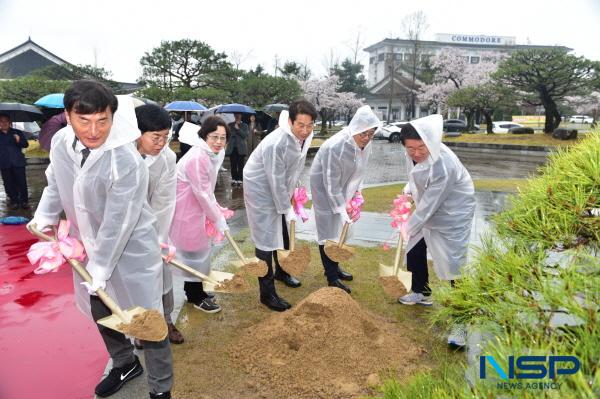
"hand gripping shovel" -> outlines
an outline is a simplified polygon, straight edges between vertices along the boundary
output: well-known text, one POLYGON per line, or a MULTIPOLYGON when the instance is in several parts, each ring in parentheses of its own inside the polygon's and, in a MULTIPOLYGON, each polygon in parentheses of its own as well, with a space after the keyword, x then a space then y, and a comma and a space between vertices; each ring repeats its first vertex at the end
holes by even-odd
POLYGON ((346 239, 347 233, 350 225, 349 223, 345 223, 342 230, 339 241, 327 240, 325 244, 324 250, 326 254, 329 258, 335 262, 339 262, 346 261, 350 259, 354 256, 354 248, 344 244, 346 239))
POLYGON ((241 268, 250 275, 258 277, 264 277, 268 272, 267 263, 255 257, 248 258, 244 257, 244 256, 237 244, 231 236, 230 232, 227 229, 224 233, 240 260, 232 262, 236 267, 241 268))
POLYGON ((283 270, 293 276, 298 276, 302 274, 310 262, 310 249, 306 244, 296 249, 295 242, 295 222, 293 219, 290 223, 290 233, 289 240, 290 246, 289 250, 277 250, 277 259, 283 270))
MULTIPOLYGON (((106 327, 122 333, 142 340, 159 342, 165 339, 168 333, 167 325, 163 316, 159 311, 153 309, 149 310, 136 306, 125 310, 121 309, 115 301, 103 289, 99 289, 95 292, 101 300, 111 311, 113 315, 98 320, 97 323, 106 327)), ((84 267, 77 260, 71 259, 67 260, 72 267, 87 283, 92 284, 92 278, 84 267)), ((34 235, 43 240, 50 241, 56 240, 37 230, 36 226, 33 225, 27 228, 34 235)))
MULTIPOLYGON (((249 284, 240 276, 225 272, 219 271, 211 271, 208 276, 186 265, 175 260, 170 260, 169 263, 173 266, 178 268, 202 280, 203 284, 203 289, 206 291, 228 293, 237 293, 244 292, 250 289, 249 284)), ((166 262, 166 258, 164 255, 163 258, 166 262)))
POLYGON ((380 263, 379 268, 380 281, 383 286, 385 292, 396 298, 405 294, 411 289, 412 281, 412 274, 413 273, 401 270, 400 265, 400 258, 404 259, 403 252, 403 238, 401 233, 399 233, 399 238, 395 256, 394 264, 392 267, 386 266, 380 263))

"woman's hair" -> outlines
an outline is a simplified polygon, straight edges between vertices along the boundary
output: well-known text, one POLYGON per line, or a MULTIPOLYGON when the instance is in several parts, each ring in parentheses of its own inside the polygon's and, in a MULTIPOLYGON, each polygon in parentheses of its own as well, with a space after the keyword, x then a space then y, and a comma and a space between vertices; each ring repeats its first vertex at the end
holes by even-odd
POLYGON ((418 133, 412 124, 408 123, 404 125, 403 125, 400 132, 400 139, 402 144, 404 145, 406 139, 409 139, 422 140, 421 136, 418 133))
POLYGON ((202 124, 199 133, 200 138, 206 141, 207 135, 216 131, 219 125, 225 128, 226 135, 228 141, 230 136, 230 131, 228 126, 226 122, 220 117, 216 116, 211 116, 206 118, 202 124))
POLYGON ((144 105, 136 107, 135 110, 138 126, 142 134, 149 132, 156 132, 171 128, 172 122, 168 112, 160 106, 152 104, 144 104, 144 105))

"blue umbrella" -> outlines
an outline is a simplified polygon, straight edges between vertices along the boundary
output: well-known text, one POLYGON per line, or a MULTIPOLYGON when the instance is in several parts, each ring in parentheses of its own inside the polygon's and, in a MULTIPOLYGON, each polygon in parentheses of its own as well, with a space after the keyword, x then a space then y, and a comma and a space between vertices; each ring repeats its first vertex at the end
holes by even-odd
POLYGON ((254 114, 257 112, 251 107, 246 105, 233 103, 234 104, 229 104, 223 105, 218 108, 216 112, 219 113, 243 113, 254 114))
POLYGON ((64 108, 64 103, 63 101, 64 97, 64 93, 52 93, 54 94, 49 94, 37 100, 34 104, 35 105, 48 108, 55 108, 57 109, 64 108))
POLYGON ((168 111, 178 111, 182 112, 191 111, 202 111, 208 109, 201 104, 194 101, 174 101, 163 107, 168 111))

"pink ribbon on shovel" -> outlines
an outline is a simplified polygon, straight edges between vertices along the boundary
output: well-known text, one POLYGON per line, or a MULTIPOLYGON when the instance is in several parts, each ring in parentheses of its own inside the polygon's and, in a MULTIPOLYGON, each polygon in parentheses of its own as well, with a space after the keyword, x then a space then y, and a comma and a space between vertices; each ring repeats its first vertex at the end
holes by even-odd
POLYGON ((71 223, 67 220, 60 220, 56 241, 51 241, 39 242, 32 245, 28 251, 27 256, 31 264, 38 267, 34 271, 35 274, 44 274, 50 272, 57 272, 59 267, 69 259, 74 259, 78 261, 83 262, 86 258, 85 250, 81 242, 74 238, 68 236, 71 223))
POLYGON ((365 201, 360 191, 356 191, 353 197, 346 205, 346 210, 352 221, 355 222, 359 219, 362 207, 365 201))
POLYGON ((305 187, 301 186, 294 189, 293 197, 293 201, 294 211, 297 216, 301 217, 302 221, 305 222, 309 219, 309 217, 305 210, 304 205, 308 200, 308 196, 305 187))
POLYGON ((404 238, 406 239, 406 233, 407 224, 409 217, 413 210, 413 206, 412 197, 406 194, 400 194, 394 199, 393 204, 393 208, 389 213, 392 218, 391 226, 396 229, 399 229, 404 238))
MULTIPOLYGON (((215 242, 221 242, 225 236, 219 232, 214 223, 206 217, 205 222, 205 229, 206 233, 209 237, 213 237, 215 242)), ((218 203, 217 206, 218 208, 226 220, 231 218, 234 214, 234 211, 224 207, 221 207, 218 203)))

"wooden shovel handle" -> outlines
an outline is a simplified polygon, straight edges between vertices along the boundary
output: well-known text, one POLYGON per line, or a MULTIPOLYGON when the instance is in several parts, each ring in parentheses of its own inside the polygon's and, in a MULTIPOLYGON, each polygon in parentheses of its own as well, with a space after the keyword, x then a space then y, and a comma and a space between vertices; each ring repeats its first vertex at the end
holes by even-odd
POLYGON ((349 223, 345 223, 342 230, 339 241, 338 246, 339 247, 341 248, 344 244, 346 239, 347 233, 350 225, 349 223))
POLYGON ((289 247, 289 251, 292 252, 295 250, 295 224, 296 224, 295 220, 291 220, 293 221, 290 221, 290 228, 289 243, 290 243, 289 247))
POLYGON ((399 264, 402 252, 403 246, 403 238, 401 233, 399 233, 399 237, 395 256, 394 266, 393 271, 394 271, 394 275, 397 275, 399 268, 399 264))
MULTIPOLYGON (((174 266, 180 269, 201 279, 216 286, 217 286, 221 283, 200 272, 186 265, 175 260, 170 260, 169 263, 174 266)), ((166 262, 166 258, 164 255, 163 258, 166 262)))
MULTIPOLYGON (((107 307, 125 323, 129 323, 130 322, 122 310, 114 300, 108 295, 104 289, 99 288, 96 292, 98 296, 107 307)), ((82 278, 85 281, 91 285, 92 283, 92 277, 82 265, 76 259, 67 259, 68 262, 72 267, 82 278)), ((35 225, 28 226, 28 230, 37 237, 46 241, 57 241, 49 236, 38 230, 35 225)))
POLYGON ((232 246, 234 250, 243 263, 247 263, 247 261, 237 244, 232 237, 229 231, 230 230, 225 230, 224 235, 225 235, 232 246))

